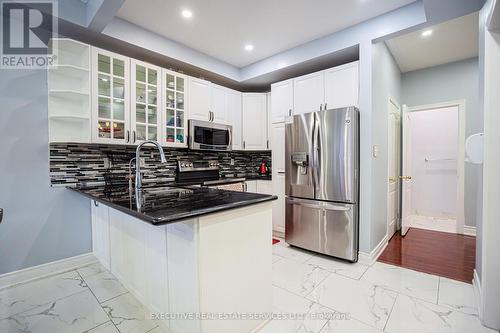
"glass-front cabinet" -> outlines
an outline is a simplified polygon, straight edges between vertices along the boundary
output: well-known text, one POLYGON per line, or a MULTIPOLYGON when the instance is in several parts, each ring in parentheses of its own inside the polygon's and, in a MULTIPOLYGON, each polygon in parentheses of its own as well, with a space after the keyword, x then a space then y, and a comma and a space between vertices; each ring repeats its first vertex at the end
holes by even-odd
POLYGON ((110 52, 93 47, 92 62, 93 69, 92 74, 92 142, 107 143, 126 144, 131 142, 130 129, 129 94, 129 58, 110 52))
POLYGON ((159 67, 136 60, 131 60, 131 80, 132 84, 131 93, 131 138, 130 143, 135 144, 148 140, 161 141, 161 116, 160 112, 161 80, 161 68, 159 67))
POLYGON ((186 112, 187 108, 186 103, 186 76, 169 70, 163 69, 162 73, 163 81, 163 120, 162 129, 163 133, 162 138, 162 145, 180 147, 187 147, 187 117, 186 112))

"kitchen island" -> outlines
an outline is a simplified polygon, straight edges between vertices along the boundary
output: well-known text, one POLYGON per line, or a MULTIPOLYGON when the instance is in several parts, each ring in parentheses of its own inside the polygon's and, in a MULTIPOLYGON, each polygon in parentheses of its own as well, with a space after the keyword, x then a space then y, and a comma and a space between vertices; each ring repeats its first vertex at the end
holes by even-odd
POLYGON ((271 313, 271 273, 272 203, 277 197, 253 193, 237 192, 205 188, 185 187, 168 187, 143 189, 141 210, 137 208, 134 192, 125 188, 72 189, 91 199, 93 251, 99 261, 117 277, 149 310, 152 316, 157 319, 173 333, 254 332, 266 323, 266 314, 271 313))

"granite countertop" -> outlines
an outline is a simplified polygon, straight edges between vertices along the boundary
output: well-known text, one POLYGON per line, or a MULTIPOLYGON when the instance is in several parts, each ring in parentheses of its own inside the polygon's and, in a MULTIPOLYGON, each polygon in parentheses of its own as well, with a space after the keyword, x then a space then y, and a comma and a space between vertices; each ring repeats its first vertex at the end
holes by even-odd
POLYGON ((137 209, 134 190, 131 194, 128 187, 120 186, 108 187, 104 186, 95 188, 68 188, 93 200, 97 201, 147 222, 156 225, 172 223, 185 219, 193 218, 208 214, 247 206, 269 201, 276 200, 276 196, 253 193, 229 191, 203 187, 179 186, 153 187, 143 189, 144 204, 140 210, 137 209))

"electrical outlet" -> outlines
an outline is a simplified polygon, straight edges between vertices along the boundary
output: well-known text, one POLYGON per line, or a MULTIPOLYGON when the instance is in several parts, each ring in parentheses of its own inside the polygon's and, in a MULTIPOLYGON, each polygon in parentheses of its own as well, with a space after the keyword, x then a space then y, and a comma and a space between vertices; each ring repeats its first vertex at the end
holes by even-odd
POLYGON ((230 165, 233 166, 235 165, 235 161, 234 158, 231 158, 230 161, 230 165))
POLYGON ((146 158, 142 157, 140 159, 140 167, 145 167, 146 165, 145 159, 146 158))

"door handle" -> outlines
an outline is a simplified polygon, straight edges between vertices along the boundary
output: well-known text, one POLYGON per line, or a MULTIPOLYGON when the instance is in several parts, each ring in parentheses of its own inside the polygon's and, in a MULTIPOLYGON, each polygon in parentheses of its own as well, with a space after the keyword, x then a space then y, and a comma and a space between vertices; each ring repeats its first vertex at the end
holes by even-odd
POLYGON ((406 180, 410 180, 413 178, 410 176, 399 176, 399 179, 406 180))
POLYGON ((389 180, 390 182, 394 182, 397 181, 398 178, 396 177, 390 177, 389 180))

